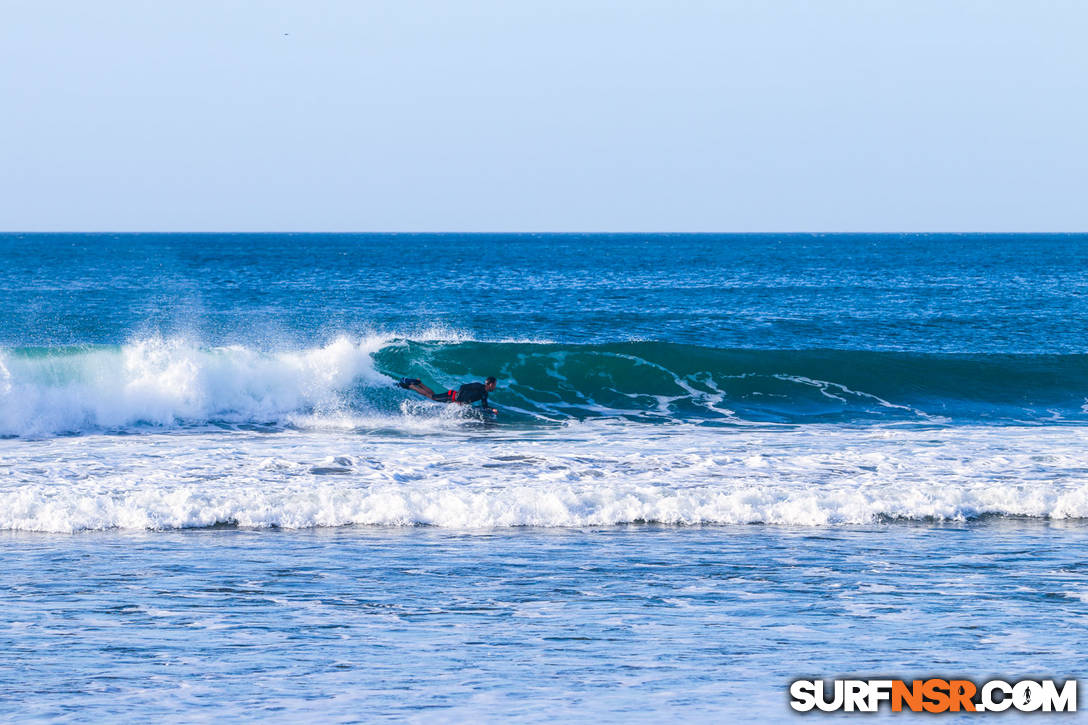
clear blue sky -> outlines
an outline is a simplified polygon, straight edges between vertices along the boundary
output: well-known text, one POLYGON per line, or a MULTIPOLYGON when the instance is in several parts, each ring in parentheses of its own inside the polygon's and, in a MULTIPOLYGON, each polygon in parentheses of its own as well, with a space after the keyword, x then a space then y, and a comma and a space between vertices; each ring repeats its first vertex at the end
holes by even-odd
POLYGON ((1088 2, 919 0, 662 2, 329 0, 324 1, 0 0, 0 230, 526 231, 1088 231, 1088 2))

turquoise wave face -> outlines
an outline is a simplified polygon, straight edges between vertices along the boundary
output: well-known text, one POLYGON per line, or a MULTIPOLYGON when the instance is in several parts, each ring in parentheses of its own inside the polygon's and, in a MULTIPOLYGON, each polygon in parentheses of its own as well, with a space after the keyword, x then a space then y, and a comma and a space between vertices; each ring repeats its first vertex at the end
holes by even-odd
POLYGON ((467 342, 456 344, 409 341, 400 346, 385 347, 374 355, 379 370, 444 381, 496 375, 501 387, 492 398, 524 417, 546 420, 582 419, 605 416, 644 421, 819 423, 836 422, 899 422, 940 423, 962 421, 1013 423, 1035 423, 1088 420, 1088 355, 942 355, 830 350, 737 350, 658 342, 637 342, 596 345, 467 342))

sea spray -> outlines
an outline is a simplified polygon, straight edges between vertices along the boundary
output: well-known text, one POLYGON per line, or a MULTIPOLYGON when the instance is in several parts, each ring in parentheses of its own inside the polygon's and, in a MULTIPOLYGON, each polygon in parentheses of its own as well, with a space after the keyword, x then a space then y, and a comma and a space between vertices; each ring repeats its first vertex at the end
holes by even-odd
POLYGON ((348 388, 385 382, 373 369, 371 354, 384 340, 338 338, 325 345, 308 349, 261 352, 239 346, 205 348, 186 340, 151 337, 117 347, 71 348, 7 352, 5 374, 0 376, 0 435, 33 435, 135 427, 171 427, 220 421, 240 423, 280 421, 290 414, 319 412, 331 414, 342 408, 348 388))

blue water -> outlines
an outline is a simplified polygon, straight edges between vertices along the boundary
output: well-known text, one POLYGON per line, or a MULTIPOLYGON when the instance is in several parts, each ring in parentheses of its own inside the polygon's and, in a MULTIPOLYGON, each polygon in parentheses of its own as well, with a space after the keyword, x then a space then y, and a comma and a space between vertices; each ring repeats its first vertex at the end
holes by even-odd
POLYGON ((207 344, 291 342, 305 346, 330 335, 381 330, 404 332, 443 325, 486 339, 546 339, 574 343, 647 339, 727 348, 893 350, 922 352, 1085 353, 1088 238, 1084 235, 199 235, 34 235, 2 236, 0 343, 7 345, 119 344, 142 332, 196 334, 207 344))
POLYGON ((0 713, 8 717, 87 720, 176 719, 463 720, 776 720, 790 716, 785 690, 792 678, 858 675, 1005 677, 1078 676, 1088 619, 1088 235, 0 235, 0 520, 6 662, 0 666, 0 713), (393 387, 406 374, 440 389, 495 374, 494 422, 393 387))
POLYGON ((991 521, 981 524, 812 529, 763 527, 557 529, 505 529, 471 533, 431 529, 316 529, 296 532, 227 530, 5 537, 3 584, 6 625, 0 639, 8 655, 0 666, 0 716, 87 719, 204 719, 229 714, 246 719, 365 721, 384 716, 413 721, 568 721, 591 713, 609 721, 776 720, 787 715, 784 682, 836 673, 899 675, 965 671, 977 676, 1077 673, 1083 667, 1085 590, 1070 595, 1070 583, 1084 580, 1085 527, 991 521))

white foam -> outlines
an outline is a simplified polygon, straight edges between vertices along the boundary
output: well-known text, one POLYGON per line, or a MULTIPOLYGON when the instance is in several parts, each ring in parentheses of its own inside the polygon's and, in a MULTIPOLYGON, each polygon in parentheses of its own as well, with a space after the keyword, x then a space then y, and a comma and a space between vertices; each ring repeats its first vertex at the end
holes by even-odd
POLYGON ((0 529, 63 532, 113 528, 172 529, 230 523, 248 527, 309 527, 349 525, 432 526, 472 529, 513 526, 579 527, 648 522, 694 525, 760 523, 805 526, 865 524, 892 519, 965 520, 988 514, 1058 519, 1088 519, 1088 428, 949 428, 928 430, 850 429, 831 427, 726 430, 679 426, 668 429, 603 421, 568 426, 555 431, 455 433, 427 437, 371 436, 335 431, 258 434, 237 431, 0 441, 0 529))
POLYGON ((161 426, 216 420, 271 422, 306 411, 333 414, 341 409, 344 391, 358 384, 389 384, 374 368, 371 354, 389 342, 387 338, 376 337, 353 340, 343 336, 321 347, 265 353, 239 346, 205 348, 185 340, 151 337, 113 349, 100 349, 44 357, 8 355, 0 359, 0 435, 37 435, 128 426, 139 423, 161 426))
POLYGON ((0 400, 2 400, 10 394, 11 390, 11 376, 5 364, 5 357, 4 352, 0 349, 0 400))

